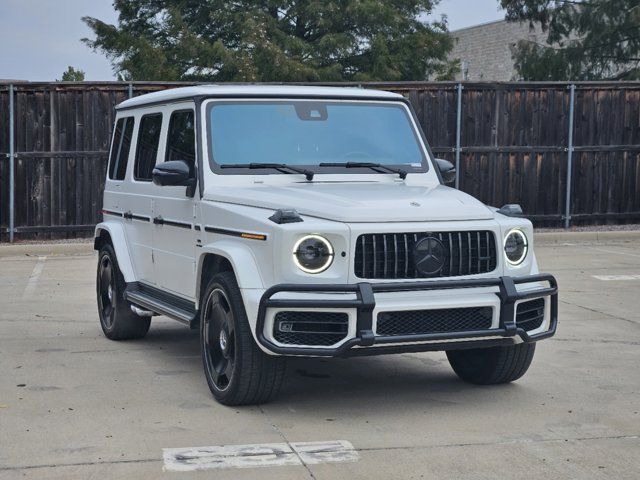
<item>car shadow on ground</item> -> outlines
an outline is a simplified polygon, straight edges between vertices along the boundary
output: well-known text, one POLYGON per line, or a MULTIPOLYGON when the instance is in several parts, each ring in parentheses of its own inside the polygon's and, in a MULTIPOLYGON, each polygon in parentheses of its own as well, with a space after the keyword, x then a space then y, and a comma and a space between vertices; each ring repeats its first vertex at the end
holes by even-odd
MULTIPOLYGON (((503 394, 519 396, 528 389, 518 383, 494 386, 478 386, 465 383, 458 379, 449 365, 444 352, 406 354, 348 358, 288 358, 287 369, 282 388, 274 403, 279 404, 296 405, 301 408, 306 404, 317 405, 319 401, 334 402, 338 400, 345 409, 360 408, 365 404, 383 404, 391 395, 406 408, 410 408, 412 403, 424 407, 425 403, 446 404, 461 404, 493 401, 493 395, 499 391, 503 394)), ((202 372, 198 330, 192 330, 171 322, 155 322, 146 338, 135 342, 149 351, 157 365, 167 371, 177 368, 202 372)), ((191 381, 191 377, 182 377, 181 381, 191 381)))

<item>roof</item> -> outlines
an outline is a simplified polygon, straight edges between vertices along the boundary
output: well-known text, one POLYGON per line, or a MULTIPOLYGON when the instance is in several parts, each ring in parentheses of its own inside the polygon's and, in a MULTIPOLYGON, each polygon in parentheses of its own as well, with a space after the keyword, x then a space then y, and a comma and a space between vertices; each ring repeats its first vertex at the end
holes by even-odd
MULTIPOLYGON (((502 23, 509 23, 504 19, 493 20, 484 22, 477 24, 449 31, 449 34, 455 34, 459 32, 480 28, 486 27, 490 25, 502 23)), ((513 23, 523 23, 521 22, 510 22, 513 23)))
POLYGON ((120 109, 144 106, 150 104, 167 103, 199 96, 224 97, 259 97, 263 96, 270 97, 310 97, 366 99, 397 100, 404 99, 401 95, 392 92, 354 87, 331 87, 288 85, 202 85, 169 89, 138 96, 130 99, 119 104, 116 108, 120 109))

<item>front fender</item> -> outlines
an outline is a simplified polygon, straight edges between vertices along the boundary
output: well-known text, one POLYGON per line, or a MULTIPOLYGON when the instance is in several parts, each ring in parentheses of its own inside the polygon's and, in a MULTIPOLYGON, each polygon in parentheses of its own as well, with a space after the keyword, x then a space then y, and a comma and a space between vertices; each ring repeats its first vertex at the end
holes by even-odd
MULTIPOLYGON (((229 239, 224 239, 203 245, 198 259, 197 278, 201 278, 203 264, 207 254, 213 254, 221 256, 228 260, 234 271, 238 284, 241 289, 264 289, 264 283, 259 271, 254 253, 248 246, 240 242, 229 239)), ((200 298, 200 282, 197 282, 197 287, 196 298, 200 298)))
POLYGON ((107 232, 111 239, 111 243, 115 251, 119 268, 124 278, 127 283, 136 281, 132 262, 126 241, 123 225, 119 223, 110 221, 106 221, 96 225, 94 236, 94 246, 99 250, 99 239, 102 232, 107 232))

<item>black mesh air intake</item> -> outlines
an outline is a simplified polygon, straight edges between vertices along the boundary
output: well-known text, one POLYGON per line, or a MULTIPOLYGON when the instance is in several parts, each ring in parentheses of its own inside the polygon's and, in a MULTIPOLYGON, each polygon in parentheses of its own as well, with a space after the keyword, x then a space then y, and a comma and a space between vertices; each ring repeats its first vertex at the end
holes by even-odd
POLYGON ((275 314, 273 335, 275 340, 283 344, 323 346, 333 345, 346 337, 348 330, 348 317, 347 313, 333 312, 284 311, 275 314))
POLYGON ((492 307, 475 307, 471 308, 463 308, 383 312, 377 315, 377 335, 401 335, 424 334, 442 332, 455 332, 490 329, 492 322, 492 307))
POLYGON ((535 330, 541 326, 544 320, 544 312, 545 302, 543 298, 540 298, 528 301, 518 304, 516 315, 516 326, 527 331, 535 330))

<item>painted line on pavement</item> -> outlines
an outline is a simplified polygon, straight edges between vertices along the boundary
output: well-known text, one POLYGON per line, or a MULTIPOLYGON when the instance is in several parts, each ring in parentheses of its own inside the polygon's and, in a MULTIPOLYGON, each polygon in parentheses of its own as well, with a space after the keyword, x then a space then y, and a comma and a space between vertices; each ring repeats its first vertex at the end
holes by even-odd
POLYGON ((35 291, 40 277, 43 270, 45 261, 47 260, 47 256, 39 256, 36 264, 33 269, 23 293, 22 300, 27 299, 31 297, 35 291))
POLYGON ((296 466, 313 465, 321 463, 348 462, 356 462, 360 456, 349 441, 339 440, 339 441, 256 444, 177 448, 163 448, 164 471, 192 471, 213 469, 262 467, 273 466, 296 466))
POLYGON ((621 281, 636 280, 640 280, 640 275, 592 275, 593 278, 604 281, 621 281))
POLYGON ((640 255, 632 253, 624 252, 617 251, 599 248, 593 247, 589 247, 590 249, 606 253, 616 254, 620 255, 636 257, 640 258, 640 255))

